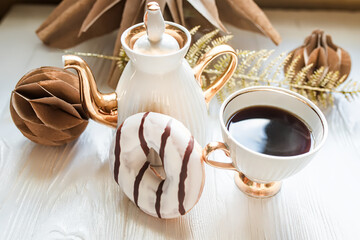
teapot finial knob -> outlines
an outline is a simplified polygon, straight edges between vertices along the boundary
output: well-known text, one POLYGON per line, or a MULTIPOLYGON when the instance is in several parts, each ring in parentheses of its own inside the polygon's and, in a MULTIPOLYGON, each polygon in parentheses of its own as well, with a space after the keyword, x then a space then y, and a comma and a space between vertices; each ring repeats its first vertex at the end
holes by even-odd
POLYGON ((160 7, 158 3, 154 1, 152 1, 148 3, 147 6, 147 10, 152 11, 160 10, 160 7))
POLYGON ((147 10, 144 16, 144 22, 146 29, 147 34, 149 41, 153 42, 157 42, 160 41, 165 30, 165 25, 163 17, 161 13, 160 7, 158 3, 156 2, 149 2, 147 5, 147 10))
POLYGON ((146 28, 146 33, 148 34, 142 36, 134 43, 133 50, 139 53, 150 55, 162 55, 171 53, 176 51, 180 49, 179 44, 176 39, 165 32, 165 22, 161 12, 160 5, 156 2, 152 1, 147 4, 147 8, 144 17, 144 24, 146 28))

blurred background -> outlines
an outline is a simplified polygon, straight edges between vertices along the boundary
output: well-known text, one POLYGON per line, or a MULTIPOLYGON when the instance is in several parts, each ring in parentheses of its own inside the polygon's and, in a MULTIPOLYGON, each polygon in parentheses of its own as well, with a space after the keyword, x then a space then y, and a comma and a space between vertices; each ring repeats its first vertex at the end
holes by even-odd
POLYGON ((24 4, 28 3, 35 4, 56 4, 62 1, 60 0, 0 0, 0 19, 4 18, 3 17, 8 11, 11 7, 12 5, 21 3, 24 4))
MULTIPOLYGON (((254 0, 261 8, 279 8, 302 9, 324 9, 345 10, 360 10, 360 0, 300 0, 254 0)), ((12 5, 20 3, 45 4, 56 4, 62 1, 60 0, 0 0, 0 20, 12 6, 12 5)))

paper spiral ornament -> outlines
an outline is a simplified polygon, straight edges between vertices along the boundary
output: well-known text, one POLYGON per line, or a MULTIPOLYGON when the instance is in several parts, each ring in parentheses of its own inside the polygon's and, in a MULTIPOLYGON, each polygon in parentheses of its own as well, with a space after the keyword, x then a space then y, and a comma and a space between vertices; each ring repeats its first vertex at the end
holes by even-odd
POLYGON ((81 104, 80 97, 78 77, 74 74, 61 68, 51 67, 42 67, 33 70, 23 76, 17 84, 11 95, 10 110, 13 121, 22 134, 34 142, 41 144, 54 146, 65 144, 74 140, 84 131, 88 123, 88 118, 81 104))

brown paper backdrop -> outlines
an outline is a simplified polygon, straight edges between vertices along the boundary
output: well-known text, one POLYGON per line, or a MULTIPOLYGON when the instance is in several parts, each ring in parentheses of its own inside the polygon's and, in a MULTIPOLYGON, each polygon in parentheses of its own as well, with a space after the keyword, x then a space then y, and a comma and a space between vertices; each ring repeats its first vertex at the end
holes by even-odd
POLYGON ((62 0, 0 0, 0 20, 7 12, 11 7, 12 5, 20 3, 25 4, 23 3, 40 4, 56 4, 60 2, 62 0))
MULTIPOLYGON (((350 10, 360 10, 360 0, 349 0, 345 1, 333 0, 300 0, 302 1, 296 0, 254 0, 261 8, 285 8, 308 9, 327 9, 350 10)), ((60 2, 62 0, 0 0, 0 20, 4 15, 10 8, 13 4, 20 3, 32 3, 51 4, 55 4, 60 2)))
MULTIPOLYGON (((328 9, 349 10, 360 10, 360 0, 349 0, 345 1, 333 0, 284 0, 254 0, 261 8, 285 8, 308 9, 328 9)), ((53 4, 58 3, 62 0, 0 0, 0 18, 5 14, 12 4, 19 3, 30 3, 53 4)))

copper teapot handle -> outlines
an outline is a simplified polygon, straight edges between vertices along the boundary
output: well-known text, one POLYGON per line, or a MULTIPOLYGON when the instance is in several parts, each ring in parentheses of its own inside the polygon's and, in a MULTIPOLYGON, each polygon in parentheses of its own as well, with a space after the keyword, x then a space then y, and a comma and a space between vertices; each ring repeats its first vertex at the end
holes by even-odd
POLYGON ((220 45, 213 48, 208 52, 203 55, 199 60, 196 65, 193 69, 195 73, 195 78, 202 87, 202 83, 201 76, 204 70, 209 63, 217 57, 223 54, 230 54, 231 59, 229 64, 224 73, 220 76, 204 91, 206 104, 207 102, 208 104, 215 94, 225 85, 227 81, 231 78, 235 71, 237 66, 238 60, 236 53, 234 49, 228 45, 220 45))

